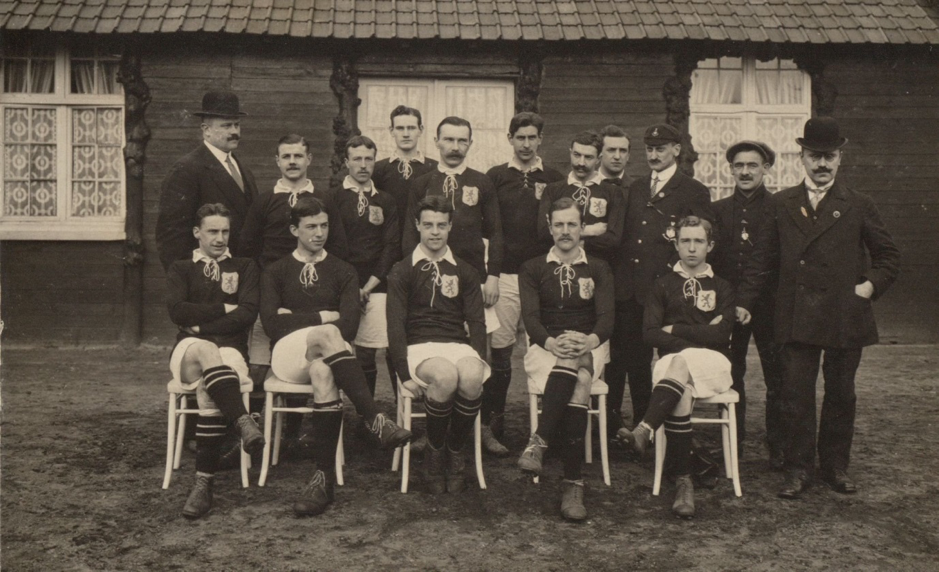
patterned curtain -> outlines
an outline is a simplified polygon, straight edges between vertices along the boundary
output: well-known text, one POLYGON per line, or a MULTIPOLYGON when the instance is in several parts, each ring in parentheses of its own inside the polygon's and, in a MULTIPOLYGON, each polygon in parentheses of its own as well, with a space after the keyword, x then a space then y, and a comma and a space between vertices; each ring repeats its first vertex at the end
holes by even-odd
POLYGON ((57 216, 56 165, 56 110, 46 108, 8 107, 4 110, 3 125, 4 176, 3 185, 3 216, 22 217, 53 217, 57 216))
POLYGON ((71 215, 81 217, 113 217, 121 215, 123 196, 121 182, 122 156, 121 149, 123 116, 119 108, 73 108, 72 113, 72 176, 71 215))

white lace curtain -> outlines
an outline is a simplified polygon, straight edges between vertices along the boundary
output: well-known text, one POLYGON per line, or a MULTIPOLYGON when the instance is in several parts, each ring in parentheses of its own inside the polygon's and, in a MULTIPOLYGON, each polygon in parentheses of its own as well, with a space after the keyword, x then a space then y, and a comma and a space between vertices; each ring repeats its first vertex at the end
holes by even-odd
POLYGON ((768 105, 797 105, 803 103, 803 73, 796 69, 782 69, 776 59, 769 62, 758 62, 756 68, 751 75, 755 101, 744 101, 744 72, 739 58, 725 58, 718 64, 717 60, 705 60, 693 74, 692 104, 737 104, 768 105))
POLYGON ((42 59, 11 59, 5 61, 3 73, 4 79, 4 93, 54 93, 55 61, 42 59))

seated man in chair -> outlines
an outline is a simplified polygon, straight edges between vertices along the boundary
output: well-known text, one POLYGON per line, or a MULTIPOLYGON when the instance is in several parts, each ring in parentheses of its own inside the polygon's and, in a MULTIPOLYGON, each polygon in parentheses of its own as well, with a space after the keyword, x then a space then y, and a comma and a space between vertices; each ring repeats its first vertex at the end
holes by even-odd
POLYGON ((529 260, 522 265, 518 278, 523 320, 531 343, 524 360, 526 373, 543 393, 541 421, 518 462, 519 469, 538 475, 542 470, 542 456, 549 442, 560 443, 564 472, 562 488, 561 513, 565 519, 580 521, 588 517, 583 502, 582 464, 585 454, 584 446, 591 386, 600 376, 609 358, 608 339, 613 329, 614 311, 614 289, 611 269, 604 260, 585 254, 582 244, 583 217, 577 204, 571 198, 562 198, 553 202, 548 212, 548 228, 555 244, 547 255, 529 260))
POLYGON ((251 383, 246 362, 248 333, 257 315, 259 299, 257 266, 248 258, 232 258, 228 248, 231 214, 223 204, 205 204, 197 210, 198 225, 192 229, 199 246, 193 251, 191 259, 174 261, 167 270, 167 301, 170 317, 180 330, 170 361, 170 368, 174 378, 187 390, 195 389, 200 412, 196 426, 196 483, 183 509, 185 518, 196 519, 207 513, 212 505, 212 485, 219 463, 220 449, 228 424, 233 424, 246 452, 251 454, 261 451, 265 444, 263 436, 243 405, 240 387, 251 383))
POLYGON ((734 293, 730 283, 714 275, 706 256, 713 249, 712 226, 708 220, 688 215, 677 224, 676 246, 680 260, 673 268, 673 272, 656 280, 644 313, 644 340, 658 350, 660 358, 653 368, 654 385, 649 407, 642 421, 632 431, 622 428, 617 436, 643 454, 658 428, 664 423, 667 440, 666 454, 676 483, 676 496, 672 509, 676 516, 689 519, 695 515, 693 486, 691 476, 692 429, 690 416, 696 398, 706 398, 728 391, 731 387, 730 340, 735 318, 734 293))
POLYGON ((291 209, 291 232, 298 238, 296 251, 267 267, 262 277, 261 318, 265 330, 273 343, 271 366, 273 374, 283 382, 313 385, 313 454, 317 469, 302 496, 292 505, 296 516, 310 516, 322 513, 334 499, 335 469, 335 454, 342 422, 342 403, 338 390, 345 393, 365 420, 383 448, 393 448, 409 440, 412 435, 385 417, 374 402, 361 367, 351 352, 349 341, 355 339, 360 315, 358 283, 354 267, 325 252, 324 246, 329 232, 329 218, 321 200, 305 195, 291 209))
POLYGON ((486 351, 486 334, 483 304, 478 271, 462 260, 454 257, 447 244, 453 209, 449 199, 438 194, 421 198, 416 205, 415 213, 420 242, 408 256, 394 266, 388 276, 387 314, 389 349, 395 369, 405 388, 417 397, 424 396, 428 445, 424 450, 424 470, 427 487, 432 494, 455 493, 465 491, 463 448, 480 408, 483 384, 490 374, 490 368, 482 358, 486 351))

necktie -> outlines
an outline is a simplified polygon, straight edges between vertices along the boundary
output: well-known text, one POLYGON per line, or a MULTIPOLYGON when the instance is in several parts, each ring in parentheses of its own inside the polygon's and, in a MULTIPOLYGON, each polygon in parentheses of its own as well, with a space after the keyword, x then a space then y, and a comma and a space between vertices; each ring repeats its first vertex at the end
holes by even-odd
POLYGON ((824 196, 825 191, 818 189, 809 189, 809 197, 811 205, 813 209, 817 209, 817 205, 824 196))
POLYGON ((225 162, 229 171, 239 188, 244 192, 244 182, 242 177, 240 173, 233 163, 231 159, 230 153, 226 158, 225 162))
POLYGON ((653 197, 657 194, 658 190, 659 179, 658 179, 657 175, 653 175, 652 182, 650 190, 650 196, 653 197))

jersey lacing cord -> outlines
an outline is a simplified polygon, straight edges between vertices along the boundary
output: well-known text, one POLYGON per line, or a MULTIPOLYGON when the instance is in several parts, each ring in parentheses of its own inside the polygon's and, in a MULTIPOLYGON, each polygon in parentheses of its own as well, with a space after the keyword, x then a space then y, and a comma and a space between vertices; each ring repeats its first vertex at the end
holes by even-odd
POLYGON ((685 299, 691 299, 696 300, 698 293, 702 287, 695 277, 689 277, 685 282, 683 286, 683 293, 685 299))
POLYGON ((211 259, 206 262, 203 272, 206 277, 214 281, 218 282, 220 279, 220 272, 218 263, 215 259, 211 259))
POLYGON ((303 286, 307 287, 316 283, 318 279, 318 275, 314 263, 309 262, 305 264, 300 273, 300 281, 303 286))
POLYGON ((399 159, 399 163, 397 168, 398 172, 402 175, 403 179, 408 180, 413 173, 413 170, 410 163, 410 160, 399 159))
POLYGON ((299 198, 299 195, 307 193, 313 194, 306 190, 302 190, 300 191, 292 191, 288 200, 288 206, 293 207, 296 205, 299 198))
POLYGON ((561 291, 561 297, 565 298, 565 287, 567 292, 566 297, 572 297, 572 284, 573 280, 576 276, 576 273, 571 264, 564 263, 555 269, 554 273, 559 276, 559 279, 561 291))
POLYGON ((442 279, 437 261, 429 261, 421 267, 421 271, 424 272, 432 271, 432 296, 430 305, 433 309, 436 291, 438 287, 442 286, 442 279))
POLYGON ((451 199, 452 207, 455 208, 455 196, 458 186, 458 184, 455 176, 451 174, 448 174, 444 182, 443 189, 444 195, 451 199))
POLYGON ((357 212, 360 217, 364 215, 367 210, 369 203, 363 189, 358 188, 358 197, 357 212))
POLYGON ((583 207, 582 213, 585 217, 587 213, 587 207, 591 194, 589 187, 585 186, 580 186, 574 194, 573 193, 572 199, 583 207))

